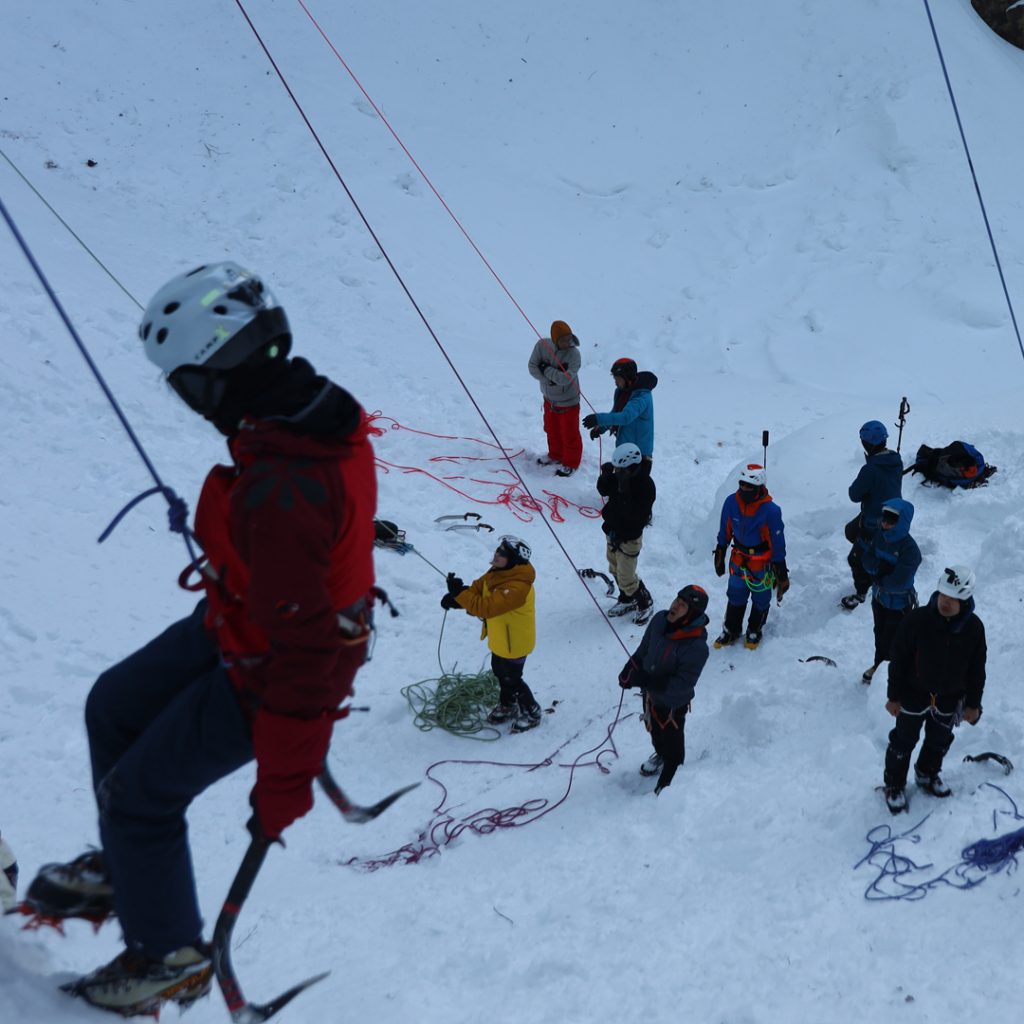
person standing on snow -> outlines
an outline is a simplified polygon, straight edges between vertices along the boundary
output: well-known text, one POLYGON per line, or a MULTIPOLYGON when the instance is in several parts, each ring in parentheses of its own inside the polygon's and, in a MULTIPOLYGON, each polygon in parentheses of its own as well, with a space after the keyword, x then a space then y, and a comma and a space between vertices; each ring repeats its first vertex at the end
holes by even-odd
POLYGON ((615 436, 617 445, 628 443, 637 445, 644 460, 649 461, 653 458, 654 430, 654 420, 653 391, 658 382, 657 375, 648 371, 638 371, 636 362, 628 358, 619 358, 612 364, 611 372, 615 385, 612 412, 592 414, 583 417, 583 426, 589 430, 591 439, 595 439, 608 430, 615 436))
POLYGON ((538 458, 538 463, 545 466, 557 463, 556 476, 569 477, 579 468, 583 450, 579 419, 580 395, 578 376, 581 365, 579 342, 567 323, 558 319, 551 324, 550 337, 539 339, 535 344, 528 363, 529 374, 539 382, 543 400, 543 421, 547 442, 547 456, 538 458))
POLYGON ((460 608, 483 621, 480 639, 486 638, 491 652, 491 668, 499 683, 499 702, 491 711, 487 719, 491 725, 513 720, 512 732, 523 732, 538 726, 543 711, 523 677, 526 659, 534 649, 536 637, 534 582, 537 574, 530 562, 532 551, 522 539, 508 535, 502 537, 492 558, 491 569, 468 586, 451 572, 447 577, 447 593, 441 598, 441 606, 447 610, 460 608))
POLYGON ((880 527, 871 544, 864 552, 861 561, 864 570, 872 580, 872 608, 874 628, 874 660, 872 666, 863 673, 862 680, 869 685, 880 664, 888 659, 895 630, 904 617, 917 606, 917 596, 914 586, 916 572, 921 563, 922 558, 918 545, 909 533, 915 507, 909 502, 897 498, 886 502, 881 511, 880 527))
POLYGON ((760 464, 750 463, 740 471, 737 491, 726 498, 723 504, 714 558, 715 573, 720 577, 726 573, 726 553, 731 542, 732 552, 728 566, 727 606, 723 631, 713 644, 716 649, 731 645, 742 633, 744 612, 749 597, 752 603, 744 645, 749 649, 756 649, 761 640, 763 627, 769 613, 773 587, 780 602, 790 586, 786 558, 785 538, 781 510, 767 490, 765 469, 760 464))
POLYGON ((924 740, 915 765, 916 785, 936 797, 950 797, 951 790, 940 777, 943 760, 954 740, 953 729, 959 717, 973 726, 981 719, 987 655, 985 628, 974 610, 975 573, 963 564, 945 568, 927 605, 910 612, 899 624, 891 647, 886 709, 896 720, 885 755, 884 780, 885 798, 893 814, 907 809, 906 787, 910 757, 924 726, 924 740))
POLYGON ((677 770, 685 761, 685 721, 697 682, 709 655, 707 640, 707 614, 708 596, 705 590, 693 583, 680 590, 667 612, 659 611, 651 620, 637 649, 624 666, 619 676, 619 685, 624 689, 640 687, 644 701, 644 723, 650 734, 654 752, 640 767, 643 776, 659 775, 654 792, 658 794, 671 783, 677 770))
POLYGON ((602 510, 602 528, 606 536, 606 555, 610 572, 619 586, 617 601, 607 613, 611 616, 623 616, 634 612, 634 622, 641 625, 650 617, 653 599, 637 572, 637 564, 642 545, 642 534, 651 519, 653 505, 656 499, 656 487, 650 475, 651 462, 643 462, 639 447, 631 443, 622 443, 613 451, 610 462, 603 465, 596 485, 599 493, 607 499, 602 510))
POLYGON ((366 656, 371 617, 376 477, 364 411, 350 394, 319 374, 303 358, 288 359, 292 339, 286 315, 259 277, 230 262, 205 265, 173 279, 155 294, 139 327, 144 351, 184 402, 226 436, 232 464, 214 466, 205 479, 194 527, 206 556, 200 579, 206 592, 195 611, 100 676, 88 697, 85 712, 102 847, 69 864, 44 866, 27 895, 36 910, 57 917, 118 915, 127 948, 114 960, 78 981, 71 991, 98 1007, 124 1014, 157 1012, 166 1000, 188 1006, 210 989, 210 947, 204 943, 184 817, 192 799, 218 780, 256 759, 250 831, 273 840, 313 806, 312 785, 326 758, 335 721, 366 656))
POLYGON ((886 449, 888 431, 882 422, 874 420, 862 424, 859 434, 865 454, 865 463, 848 489, 850 501, 861 503, 861 513, 848 523, 845 529, 845 537, 852 544, 847 560, 853 576, 854 592, 841 598, 841 606, 847 610, 853 610, 864 602, 871 585, 871 578, 862 565, 863 554, 870 546, 879 528, 882 505, 888 500, 901 497, 903 465, 899 454, 886 449))

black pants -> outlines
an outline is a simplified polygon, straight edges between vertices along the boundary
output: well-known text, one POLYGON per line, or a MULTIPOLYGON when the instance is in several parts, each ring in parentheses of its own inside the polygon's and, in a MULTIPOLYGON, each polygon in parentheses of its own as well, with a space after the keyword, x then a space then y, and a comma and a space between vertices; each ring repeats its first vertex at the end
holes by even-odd
POLYGON ((523 675, 526 658, 507 659, 492 653, 491 668, 499 683, 499 701, 506 706, 517 702, 522 710, 533 708, 537 702, 530 688, 523 680, 523 675))
POLYGON ((876 600, 872 600, 872 609, 874 625, 874 662, 875 666, 889 660, 892 642, 897 628, 902 619, 912 610, 912 604, 900 609, 893 609, 883 606, 876 600))
POLYGON ((685 761, 685 718, 689 709, 687 705, 671 708, 655 704, 649 697, 645 695, 645 721, 649 730, 654 750, 662 757, 663 765, 657 784, 658 789, 669 786, 677 770, 685 761))
POLYGON ((945 755, 953 743, 953 722, 958 696, 951 697, 945 695, 938 702, 939 708, 931 708, 926 705, 924 712, 914 713, 916 708, 901 711, 889 736, 889 743, 886 753, 884 775, 884 785, 902 788, 906 784, 910 759, 923 727, 924 739, 915 767, 920 774, 930 776, 940 773, 945 755), (950 710, 940 710, 944 706, 950 710))

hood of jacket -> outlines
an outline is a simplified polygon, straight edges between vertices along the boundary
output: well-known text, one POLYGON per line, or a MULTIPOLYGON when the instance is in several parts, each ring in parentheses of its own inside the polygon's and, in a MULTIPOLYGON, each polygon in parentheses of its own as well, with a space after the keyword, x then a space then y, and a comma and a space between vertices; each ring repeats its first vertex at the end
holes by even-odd
POLYGON ((880 528, 880 538, 887 544, 893 544, 906 538, 909 534, 914 515, 914 507, 910 502, 900 498, 894 498, 884 502, 882 508, 891 508, 899 514, 898 522, 889 528, 880 528))

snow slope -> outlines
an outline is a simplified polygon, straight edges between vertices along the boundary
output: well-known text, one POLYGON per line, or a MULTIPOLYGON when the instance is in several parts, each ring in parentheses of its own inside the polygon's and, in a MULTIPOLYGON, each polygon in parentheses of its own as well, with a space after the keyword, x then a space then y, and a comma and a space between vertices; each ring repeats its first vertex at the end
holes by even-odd
MULTIPOLYGON (((960 759, 990 749, 1020 761, 1024 710, 1018 678, 1024 493, 1019 400, 1023 367, 923 4, 782 2, 478 3, 307 5, 514 298, 510 301, 304 12, 293 0, 255 0, 245 8, 430 327, 537 499, 559 494, 559 521, 495 500, 510 480, 492 438, 353 207, 235 4, 7 1, 0 43, 0 192, 163 478, 191 502, 223 442, 175 399, 137 349, 138 305, 172 274, 204 260, 232 258, 263 273, 289 312, 299 351, 382 415, 380 508, 434 565, 474 576, 487 566, 493 536, 445 532, 434 517, 471 510, 534 546, 541 634, 527 677, 552 714, 536 732, 486 744, 415 730, 401 687, 438 675, 441 578, 419 557, 380 553, 377 573, 403 614, 381 620, 374 660, 360 675, 357 699, 373 709, 338 727, 331 764, 352 798, 367 802, 408 781, 425 783, 370 826, 345 826, 324 799, 272 853, 237 929, 234 961, 250 999, 264 1000, 316 970, 333 974, 282 1012, 281 1021, 572 1022, 598 1019, 774 1024, 798 1021, 1017 1022, 1023 993, 1017 879, 1002 874, 965 893, 940 885, 916 901, 868 902, 870 829, 921 825, 894 849, 922 866, 917 883, 955 866, 967 844, 1019 827, 1009 810, 1024 798, 1018 779, 960 759), (524 367, 536 333, 563 317, 582 339, 584 391, 598 410, 610 403, 609 363, 626 353, 657 373, 656 519, 645 540, 640 570, 660 607, 691 580, 709 588, 716 625, 725 601, 710 560, 721 502, 769 428, 768 481, 784 512, 794 588, 771 616, 762 649, 713 652, 688 719, 688 763, 660 798, 635 771, 649 750, 633 694, 621 699, 614 677, 641 630, 624 623, 610 631, 547 526, 578 565, 604 569, 600 528, 577 507, 595 506, 596 444, 576 477, 558 482, 532 463, 543 444, 539 396, 524 367), (965 437, 1000 467, 987 489, 949 495, 905 480, 924 560, 917 583, 925 596, 945 563, 972 563, 990 646, 985 714, 977 729, 962 728, 946 763, 953 800, 915 798, 908 818, 893 823, 876 793, 889 726, 882 682, 859 684, 872 652, 868 609, 844 614, 846 489, 862 461, 855 431, 866 418, 892 422, 903 394, 912 404, 902 452, 965 437), (458 834, 438 856, 367 870, 444 821, 526 805, 522 827, 458 834), (117 285, 11 167, 12 162, 118 280, 117 285)), ((12 237, 0 229, 0 330, 7 359, 0 380, 0 766, 0 827, 19 855, 25 882, 44 861, 72 857, 96 836, 81 710, 94 676, 192 606, 174 583, 187 555, 152 498, 97 547, 97 534, 150 479, 12 237)), ((1024 55, 990 33, 965 0, 930 0, 1011 296, 1024 309, 1019 101, 1024 55)), ((118 933, 21 934, 10 918, 0 928, 0 1020, 56 1023, 95 1015, 55 991, 56 984, 115 955, 118 933)), ((249 769, 202 795, 189 815, 202 902, 211 926, 245 847, 249 769)), ((485 654, 472 621, 449 615, 439 645, 443 666, 474 670, 485 654)), ((226 1019, 217 993, 188 1014, 191 1024, 226 1019)))

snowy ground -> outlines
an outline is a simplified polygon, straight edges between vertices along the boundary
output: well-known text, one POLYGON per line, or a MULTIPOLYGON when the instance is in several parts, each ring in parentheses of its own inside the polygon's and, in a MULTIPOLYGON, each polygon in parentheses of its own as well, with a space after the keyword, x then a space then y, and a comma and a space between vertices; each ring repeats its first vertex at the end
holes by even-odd
MULTIPOLYGON (((526 313, 509 301, 297 2, 253 0, 247 11, 419 306, 534 495, 559 494, 561 521, 487 504, 508 480, 489 436, 233 4, 8 3, 0 40, 0 148, 138 301, 195 262, 231 257, 265 274, 289 312, 299 351, 398 426, 378 440, 379 459, 423 472, 382 471, 380 508, 432 563, 470 577, 486 568, 494 537, 443 532, 434 517, 471 510, 534 546, 541 636, 527 676, 552 714, 536 732, 486 745, 414 729, 401 687, 437 674, 441 578, 420 558, 381 553, 377 573, 403 614, 382 621, 374 661, 359 677, 358 696, 373 708, 338 728, 331 763, 352 797, 367 802, 408 781, 425 783, 372 825, 345 826, 325 800, 273 852, 236 932, 235 963, 250 998, 262 1001, 316 970, 333 974, 282 1012, 281 1021, 573 1022, 593 1019, 778 1024, 800 1021, 1017 1022, 1023 993, 1018 878, 1004 873, 965 893, 939 885, 918 901, 869 902, 868 831, 893 824, 876 792, 888 727, 883 682, 859 684, 871 656, 870 612, 837 609, 848 580, 841 526, 854 512, 845 490, 862 462, 855 430, 869 417, 892 423, 902 394, 912 405, 902 452, 964 437, 1000 467, 987 489, 951 495, 905 481, 924 558, 918 587, 926 596, 944 563, 972 563, 990 647, 984 719, 960 732, 946 765, 955 798, 940 805, 916 796, 895 850, 921 864, 920 883, 956 865, 968 843, 1015 829, 1011 800, 1024 807, 1021 782, 960 758, 989 749, 1023 762, 1024 699, 1018 686, 1024 491, 1021 359, 922 4, 788 2, 583 4, 312 4, 310 11, 526 313), (636 769, 649 750, 630 694, 598 767, 592 764, 620 705, 615 676, 640 629, 610 631, 549 532, 549 522, 577 566, 603 567, 600 528, 576 507, 595 505, 596 445, 575 478, 558 482, 532 464, 543 443, 539 399, 525 364, 536 335, 558 316, 582 338, 584 391, 598 410, 610 403, 609 362, 625 354, 658 373, 655 522, 645 539, 641 573, 660 606, 691 580, 709 588, 715 624, 725 603, 710 561, 720 503, 769 428, 769 486, 785 513, 793 585, 758 651, 712 652, 688 724, 688 763, 657 800, 636 769), (533 823, 480 836, 468 831, 420 863, 365 870, 442 821, 564 797, 533 823)), ((41 862, 73 856, 96 836, 80 710, 95 674, 191 607, 173 581, 187 557, 152 499, 97 548, 96 535, 149 478, 12 238, 2 229, 0 451, 0 824, 29 880, 41 862)), ((136 307, 3 159, 0 192, 165 480, 191 501, 222 441, 177 402, 139 351, 136 307)), ((1018 319, 1024 309, 1021 95, 1024 55, 990 33, 964 0, 930 0, 1018 319)), ((54 989, 118 951, 117 928, 23 935, 10 918, 0 928, 0 1020, 49 1023, 95 1016, 54 989)), ((202 902, 211 925, 246 844, 248 769, 204 794, 189 815, 202 902)), ((449 615, 440 649, 445 668, 473 669, 485 655, 472 621, 449 615)), ((192 1024, 226 1019, 217 993, 188 1014, 192 1024)))

